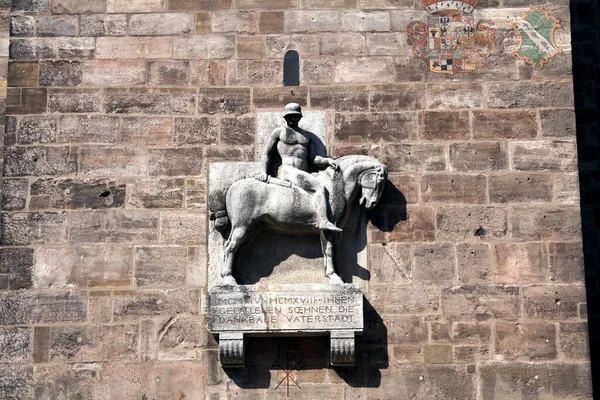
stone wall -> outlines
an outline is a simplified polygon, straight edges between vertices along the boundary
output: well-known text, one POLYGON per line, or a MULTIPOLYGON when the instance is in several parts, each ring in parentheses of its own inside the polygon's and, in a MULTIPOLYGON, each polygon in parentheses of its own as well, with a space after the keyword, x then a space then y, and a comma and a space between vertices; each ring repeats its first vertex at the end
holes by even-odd
MULTIPOLYGON (((292 398, 370 399, 423 398, 591 397, 571 58, 569 1, 482 1, 474 11, 475 20, 486 19, 496 28, 491 55, 479 59, 476 71, 451 75, 430 71, 414 54, 405 28, 413 21, 426 21, 429 14, 419 2, 371 0, 12 0, 2 199, 0 266, 0 398, 28 399, 83 398, 208 399, 285 397, 285 388, 278 385, 289 350, 303 363, 293 375, 301 387, 290 387, 292 398), (256 113, 279 110, 289 100, 329 114, 329 152, 336 156, 354 153, 375 155, 389 166, 391 184, 379 210, 369 215, 368 273, 364 277, 366 331, 358 343, 356 368, 327 369, 326 338, 257 338, 248 343, 248 369, 221 370, 216 342, 206 329, 206 200, 208 163, 219 160, 255 161, 256 113), (562 22, 555 39, 564 50, 539 71, 511 55, 520 38, 511 26, 531 5, 539 5, 562 22), (295 48, 301 57, 301 87, 281 87, 284 53, 295 48)), ((10 19, 0 12, 5 30, 10 19)))

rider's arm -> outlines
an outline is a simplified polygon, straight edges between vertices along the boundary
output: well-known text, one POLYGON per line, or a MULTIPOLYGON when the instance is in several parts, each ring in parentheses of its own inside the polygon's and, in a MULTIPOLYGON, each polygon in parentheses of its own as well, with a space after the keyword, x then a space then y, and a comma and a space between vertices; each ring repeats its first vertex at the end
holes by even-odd
POLYGON ((261 157, 261 165, 262 163, 261 173, 257 178, 262 181, 267 181, 268 171, 269 166, 271 163, 271 157, 272 151, 277 144, 280 135, 279 128, 274 129, 265 145, 264 151, 261 157))

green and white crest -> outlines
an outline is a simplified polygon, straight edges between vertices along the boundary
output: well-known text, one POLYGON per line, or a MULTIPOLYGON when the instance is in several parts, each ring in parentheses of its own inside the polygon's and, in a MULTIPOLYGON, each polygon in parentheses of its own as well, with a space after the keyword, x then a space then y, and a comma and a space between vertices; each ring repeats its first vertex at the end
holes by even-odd
POLYGON ((519 21, 513 23, 512 27, 520 34, 520 45, 518 49, 513 51, 513 55, 523 60, 535 69, 542 69, 545 64, 553 57, 558 54, 562 53, 562 47, 557 46, 554 39, 554 33, 556 29, 561 27, 560 20, 551 16, 540 7, 532 6, 522 17, 519 21))

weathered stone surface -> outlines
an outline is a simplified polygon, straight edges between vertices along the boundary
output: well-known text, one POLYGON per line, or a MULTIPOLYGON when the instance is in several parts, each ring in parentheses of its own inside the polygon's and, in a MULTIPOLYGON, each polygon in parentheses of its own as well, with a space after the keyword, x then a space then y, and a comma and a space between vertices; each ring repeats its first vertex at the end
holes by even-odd
POLYGON ((72 209, 89 208, 93 209, 106 208, 118 208, 124 206, 126 189, 125 184, 119 184, 113 180, 97 179, 84 180, 78 179, 58 179, 46 178, 37 180, 31 184, 30 195, 30 209, 72 209))
POLYGON ((450 145, 450 163, 453 169, 460 171, 479 172, 504 170, 508 168, 508 155, 507 144, 500 142, 477 142, 473 143, 458 143, 450 145))
POLYGON ((473 135, 475 139, 532 139, 536 137, 537 133, 537 124, 535 112, 529 111, 473 111, 473 135))
POLYGON ((233 114, 247 114, 250 110, 250 90, 246 89, 203 89, 200 90, 198 101, 198 112, 203 113, 214 114, 218 113, 233 114))
POLYGON ((444 206, 437 209, 437 233, 436 238, 443 240, 455 241, 468 240, 472 240, 479 237, 485 240, 501 239, 506 236, 508 232, 507 221, 507 214, 506 210, 498 207, 472 206, 444 206))
POLYGON ((465 111, 427 111, 419 113, 418 121, 419 125, 419 137, 426 140, 464 140, 469 138, 469 113, 465 111))
POLYGON ((4 293, 0 298, 0 322, 2 325, 46 323, 61 322, 81 322, 85 321, 87 311, 85 298, 74 292, 30 293, 32 292, 19 292, 15 293, 4 293))
POLYGON ((81 149, 80 157, 80 173, 89 176, 140 176, 145 175, 148 162, 148 152, 144 149, 133 147, 129 148, 109 147, 86 147, 81 149))
POLYGON ((230 58, 234 55, 235 49, 234 36, 230 35, 195 35, 193 36, 182 36, 173 38, 173 58, 178 59, 201 59, 230 58))
POLYGON ((17 37, 22 36, 30 36, 34 35, 35 31, 35 20, 32 16, 19 15, 15 15, 11 17, 10 24, 10 32, 11 36, 17 37))
POLYGON ((33 391, 31 386, 29 383, 33 376, 32 367, 25 364, 2 364, 0 367, 0 396, 7 399, 33 399, 33 391))
POLYGON ((174 124, 174 141, 177 146, 192 146, 212 144, 216 144, 218 136, 218 119, 207 117, 202 117, 200 118, 176 118, 174 124))
POLYGON ((458 286, 442 290, 442 313, 447 318, 452 318, 461 320, 470 319, 474 319, 478 321, 485 321, 491 319, 497 319, 518 318, 520 315, 520 303, 519 286, 458 286))
POLYGON ((330 109, 334 109, 337 111, 349 111, 353 112, 362 111, 367 111, 369 102, 367 93, 365 92, 364 87, 356 87, 324 88, 314 87, 310 89, 311 106, 317 108, 330 109))
POLYGON ((438 243, 430 244, 416 245, 414 252, 414 261, 415 265, 413 275, 414 280, 420 282, 426 282, 445 285, 449 284, 453 281, 454 273, 454 250, 452 244, 438 243))
POLYGON ((489 283, 492 279, 493 275, 492 273, 493 269, 490 257, 490 248, 488 244, 484 243, 461 243, 456 246, 457 269, 458 277, 458 281, 462 284, 472 284, 489 283))
POLYGON ((15 11, 43 12, 50 10, 50 0, 12 0, 12 10, 15 11))
POLYGON ((226 82, 227 61, 223 60, 192 60, 190 63, 190 84, 196 86, 224 86, 226 82))
POLYGON ((553 240, 557 241, 568 240, 578 240, 581 234, 581 225, 579 217, 579 208, 571 206, 564 206, 558 207, 552 206, 536 207, 533 206, 529 207, 514 207, 512 214, 512 237, 518 240, 553 240))
POLYGON ((176 287, 181 286, 185 283, 185 279, 187 259, 187 248, 170 246, 172 247, 140 247, 136 248, 135 267, 135 281, 137 286, 142 287, 176 287))
POLYGON ((34 287, 38 288, 89 287, 107 286, 114 287, 131 286, 132 279, 133 251, 132 246, 104 245, 76 246, 65 248, 40 248, 36 250, 36 257, 34 283, 34 287))
POLYGON ((63 116, 60 120, 60 136, 69 139, 71 143, 83 143, 106 144, 115 143, 117 139, 118 121, 116 117, 81 115, 76 116, 63 116))
POLYGON ((409 207, 406 211, 406 220, 399 223, 394 226, 392 231, 388 235, 389 240, 394 241, 432 241, 436 238, 435 229, 435 211, 432 207, 420 206, 418 207, 409 207))
POLYGON ((526 317, 544 319, 571 319, 578 318, 578 304, 586 302, 585 287, 573 284, 574 285, 544 285, 524 287, 523 292, 524 311, 526 317))
POLYGON ((589 383, 591 378, 591 372, 588 364, 576 364, 562 363, 558 364, 538 363, 501 363, 492 362, 481 365, 482 389, 482 398, 488 400, 518 396, 525 397, 539 397, 544 396, 559 397, 576 397, 587 398, 591 397, 591 387, 589 383))
POLYGON ((487 98, 487 105, 491 108, 522 108, 545 107, 572 107, 574 103, 573 96, 573 88, 571 82, 552 81, 546 82, 514 82, 492 83, 486 84, 487 98))
POLYGON ((130 16, 129 23, 128 33, 133 36, 156 35, 162 35, 160 36, 187 34, 193 32, 195 23, 195 18, 193 14, 185 13, 148 13, 146 14, 135 14, 130 16))
POLYGON ((13 92, 9 89, 8 94, 6 112, 8 114, 40 114, 46 112, 47 98, 47 90, 44 88, 15 88, 13 92), (10 102, 11 94, 15 97, 15 102, 10 102))
POLYGON ((52 113, 95 113, 101 111, 101 93, 99 90, 81 89, 51 89, 48 94, 48 111, 52 113))
POLYGON ((67 236, 67 217, 66 213, 53 213, 49 212, 43 213, 22 213, 3 213, 1 217, 2 225, 2 234, 1 243, 4 245, 18 245, 39 244, 52 243, 57 244, 66 242, 67 236))
POLYGON ((107 326, 53 327, 51 332, 50 361, 88 362, 109 361, 135 361, 138 356, 138 325, 108 325, 107 326))
POLYGON ((58 14, 66 14, 101 13, 106 11, 106 0, 52 0, 52 12, 58 14))
POLYGON ((136 179, 130 181, 127 186, 127 190, 129 194, 127 205, 131 208, 183 208, 185 196, 185 191, 186 181, 183 179, 136 179))
POLYGON ((17 139, 20 144, 37 144, 63 142, 65 141, 61 138, 57 138, 57 124, 55 118, 51 117, 32 116, 30 117, 23 117, 20 122, 17 134, 17 139))
POLYGON ((164 89, 163 91, 155 90, 151 90, 127 91, 119 89, 112 91, 105 92, 104 102, 104 108, 107 113, 127 114, 133 113, 152 114, 193 114, 196 107, 196 101, 195 90, 176 89, 174 90, 164 89))
POLYGON ((149 75, 148 84, 156 86, 186 86, 189 80, 189 63, 184 61, 155 61, 149 63, 149 75))
POLYGON ((266 45, 264 36, 237 36, 237 42, 236 51, 238 59, 259 59, 264 57, 266 53, 266 45))
POLYGON ((429 365, 420 366, 414 365, 400 366, 396 365, 382 370, 381 382, 380 387, 369 389, 369 398, 381 399, 393 397, 404 398, 420 398, 435 397, 442 398, 446 396, 455 399, 467 399, 476 397, 476 389, 475 374, 468 371, 467 366, 429 365))
POLYGON ((325 33, 321 34, 320 49, 320 53, 323 55, 333 55, 337 56, 350 55, 365 55, 365 39, 363 34, 357 33, 335 33, 325 33))
POLYGON ((192 212, 180 213, 170 212, 161 214, 161 236, 160 240, 162 243, 183 244, 191 244, 206 243, 206 231, 205 227, 206 221, 206 214, 202 213, 190 213, 192 212))
POLYGON ((339 22, 339 16, 337 12, 328 11, 324 10, 320 11, 290 11, 285 14, 285 25, 288 32, 313 32, 332 31, 337 29, 339 22))
POLYGON ((162 11, 165 7, 164 1, 160 0, 137 0, 133 1, 123 0, 107 0, 107 5, 106 5, 108 13, 121 13, 144 12, 162 11))
POLYGON ((545 259, 542 255, 542 246, 538 243, 531 243, 529 244, 498 244, 495 248, 495 259, 496 263, 495 274, 495 281, 502 283, 535 282, 542 282, 546 280, 547 274, 547 268, 545 259))
POLYGON ((173 39, 170 37, 128 37, 124 38, 108 37, 98 37, 96 40, 96 49, 95 56, 99 59, 111 59, 115 58, 120 59, 149 58, 171 58, 173 54, 173 39))
POLYGON ((36 18, 36 28, 38 36, 56 36, 60 37, 77 36, 79 32, 79 22, 77 16, 66 15, 64 16, 40 16, 36 18))
POLYGON ((196 315, 198 312, 198 293, 194 290, 179 289, 179 290, 161 290, 137 292, 128 292, 121 294, 117 293, 113 301, 113 314, 115 322, 140 320, 142 318, 148 318, 161 315, 165 315, 181 313, 190 313, 196 315))
POLYGON ((149 154, 148 173, 151 176, 195 176, 200 175, 202 168, 202 150, 199 148, 182 148, 180 149, 162 149, 150 150, 149 154))
POLYGON ((146 63, 141 60, 88 60, 83 63, 83 74, 82 81, 84 85, 93 86, 130 86, 144 84, 146 83, 146 63))
POLYGON ((204 400, 205 385, 203 379, 198 379, 199 376, 204 376, 206 366, 196 361, 192 362, 181 362, 149 363, 105 363, 100 372, 102 377, 95 389, 95 394, 100 398, 115 398, 119 397, 130 398, 141 398, 145 395, 149 398, 177 398, 183 395, 186 400, 204 400))
POLYGON ((555 359, 557 356, 556 333, 556 328, 554 324, 548 323, 529 323, 504 322, 496 324, 496 339, 495 343, 496 353, 500 355, 506 360, 542 360, 555 359))
POLYGON ((2 183, 2 209, 8 211, 13 211, 22 210, 25 208, 28 188, 28 183, 26 179, 4 179, 2 183))
POLYGON ((423 144, 419 143, 415 144, 395 144, 373 147, 372 154, 388 167, 390 172, 427 172, 444 171, 446 168, 446 158, 444 146, 440 144, 428 143, 423 144))
POLYGON ((402 85, 394 86, 386 85, 374 87, 374 90, 369 91, 370 103, 370 110, 375 112, 388 111, 392 112, 400 110, 417 110, 425 107, 425 89, 420 85, 402 85))
POLYGON ((80 16, 80 29, 81 35, 88 36, 116 36, 125 35, 127 31, 127 18, 125 14, 85 14, 80 16))
POLYGON ((220 132, 219 141, 224 144, 233 145, 253 145, 255 140, 255 120, 251 117, 239 117, 237 118, 222 118, 220 124, 220 132))
POLYGON ((335 136, 337 140, 353 143, 357 143, 366 140, 374 142, 384 141, 389 142, 397 142, 403 139, 407 139, 409 135, 416 127, 416 119, 414 113, 387 113, 383 114, 336 114, 335 121, 335 136))
POLYGON ((566 358, 576 360, 589 360, 589 354, 588 325, 584 322, 574 322, 572 323, 567 322, 559 324, 559 331, 560 351, 564 354, 566 358))
POLYGON ((173 144, 173 129, 171 117, 125 117, 121 119, 119 127, 119 137, 121 142, 128 145, 149 146, 167 146, 173 144))
POLYGON ((42 37, 38 38, 16 38, 11 41, 10 54, 10 58, 14 60, 35 60, 54 59, 58 58, 63 59, 87 59, 91 58, 95 55, 96 49, 94 38, 82 37, 42 37))
POLYGON ((341 29, 345 31, 389 31, 390 27, 390 17, 389 13, 380 11, 353 11, 349 12, 341 12, 341 29))
POLYGON ((35 62, 8 62, 8 84, 14 87, 37 86, 39 70, 39 63, 35 62))
POLYGON ((561 138, 572 138, 575 136, 576 132, 574 128, 575 124, 575 113, 573 110, 557 109, 551 110, 541 110, 540 114, 542 134, 544 137, 561 138))
POLYGON ((413 274, 412 255, 412 250, 410 246, 397 243, 391 243, 386 245, 378 244, 371 244, 369 248, 370 265, 371 267, 370 273, 371 277, 370 282, 373 284, 395 284, 408 283, 412 281, 413 274))
POLYGON ((271 12, 261 12, 259 15, 259 29, 260 33, 266 34, 270 34, 283 33, 284 29, 284 13, 280 11, 273 11, 271 12))
POLYGON ((6 328, 0 328, 0 362, 5 363, 20 363, 29 362, 31 357, 31 328, 27 327, 8 327, 6 328))
POLYGON ((436 344, 429 344, 424 346, 423 351, 424 362, 428 364, 452 364, 453 360, 452 346, 448 345, 436 344))
POLYGON ((506 174, 497 174, 489 176, 489 194, 490 202, 495 203, 511 203, 534 202, 550 202, 553 198, 553 177, 548 174, 504 173, 506 174))
POLYGON ((545 142, 540 141, 536 142, 519 142, 511 143, 509 147, 512 160, 513 168, 517 170, 528 171, 559 171, 566 172, 575 171, 577 167, 577 157, 576 144, 573 142, 545 142))
POLYGON ((582 243, 577 242, 573 243, 549 243, 548 247, 549 257, 548 259, 549 265, 550 280, 558 282, 580 282, 584 280, 584 264, 582 243))
POLYGON ((35 399, 46 400, 62 398, 91 398, 93 394, 93 386, 97 381, 99 377, 97 370, 93 364, 65 364, 67 365, 53 364, 55 365, 35 366, 33 377, 33 391, 35 399))
POLYGON ((189 10, 193 11, 202 10, 211 10, 228 9, 232 7, 232 0, 170 0, 168 6, 168 10, 189 10))
POLYGON ((343 58, 336 62, 334 72, 334 82, 340 84, 376 83, 383 84, 395 81, 396 75, 395 66, 391 57, 385 57, 381 57, 343 58))
POLYGON ((155 243, 158 239, 158 233, 159 221, 158 214, 154 212, 141 210, 127 210, 107 213, 97 213, 90 211, 82 211, 71 214, 70 229, 69 239, 71 243, 100 243, 104 242, 115 243, 155 243))
POLYGON ((422 201, 429 203, 434 202, 439 202, 457 204, 480 204, 485 203, 486 197, 486 179, 484 175, 449 174, 431 174, 422 176, 420 184, 422 201))

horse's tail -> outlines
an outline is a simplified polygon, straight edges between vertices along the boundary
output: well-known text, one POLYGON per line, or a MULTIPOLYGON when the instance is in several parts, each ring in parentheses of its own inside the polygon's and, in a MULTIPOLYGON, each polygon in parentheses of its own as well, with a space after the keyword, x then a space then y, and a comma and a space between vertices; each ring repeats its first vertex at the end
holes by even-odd
POLYGON ((230 222, 227 212, 226 207, 226 196, 228 188, 223 189, 225 190, 218 190, 210 193, 209 198, 209 219, 214 221, 214 225, 217 230, 223 234, 226 230, 230 222))

